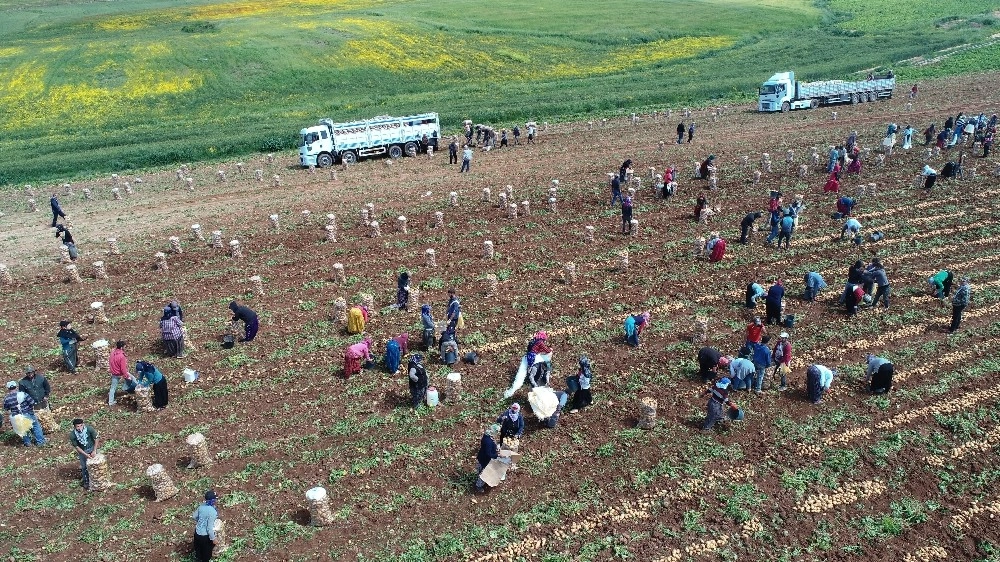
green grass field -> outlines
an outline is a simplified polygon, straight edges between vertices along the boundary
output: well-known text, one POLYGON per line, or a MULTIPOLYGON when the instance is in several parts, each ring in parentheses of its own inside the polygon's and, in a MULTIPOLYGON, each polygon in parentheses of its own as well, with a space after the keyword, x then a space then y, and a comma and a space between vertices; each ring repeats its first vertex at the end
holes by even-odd
POLYGON ((0 0, 0 185, 60 180, 101 173, 291 148, 298 130, 322 117, 352 119, 387 114, 439 111, 446 127, 455 128, 464 118, 501 125, 534 118, 548 121, 755 96, 756 86, 774 72, 793 68, 803 79, 845 78, 869 68, 892 66, 903 81, 945 74, 1000 68, 1000 44, 965 50, 929 66, 901 66, 896 63, 958 45, 987 43, 1000 25, 998 16, 982 0, 816 0, 609 0, 579 4, 548 0, 509 0, 505 2, 405 0, 396 2, 321 0, 140 0, 96 3, 71 0, 0 0))

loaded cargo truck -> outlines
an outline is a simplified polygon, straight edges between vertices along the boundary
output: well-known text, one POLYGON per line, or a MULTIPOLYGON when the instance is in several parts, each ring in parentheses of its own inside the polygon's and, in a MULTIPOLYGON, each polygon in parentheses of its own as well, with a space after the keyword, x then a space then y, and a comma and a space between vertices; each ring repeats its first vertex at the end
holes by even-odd
POLYGON ((870 75, 868 80, 856 81, 835 80, 815 82, 801 82, 796 80, 792 71, 775 74, 760 86, 758 112, 787 112, 794 109, 815 109, 822 106, 844 103, 854 104, 877 101, 879 99, 891 98, 896 79, 891 71, 881 76, 870 75))
POLYGON ((300 163, 303 167, 314 166, 321 168, 344 162, 351 164, 362 158, 385 155, 396 158, 406 155, 413 156, 422 151, 426 151, 428 146, 437 148, 440 135, 440 126, 437 112, 401 117, 382 116, 362 121, 335 123, 330 119, 320 119, 319 125, 301 129, 299 151, 300 163))

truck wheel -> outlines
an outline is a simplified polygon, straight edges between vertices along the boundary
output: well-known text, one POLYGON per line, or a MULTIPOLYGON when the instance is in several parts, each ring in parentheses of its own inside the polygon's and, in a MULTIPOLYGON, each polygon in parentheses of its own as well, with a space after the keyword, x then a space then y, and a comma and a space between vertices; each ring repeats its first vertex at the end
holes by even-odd
POLYGON ((413 142, 407 142, 404 146, 404 150, 407 155, 411 157, 416 156, 417 152, 417 145, 413 142))
POLYGON ((788 101, 782 103, 781 108, 781 112, 783 113, 787 113, 790 109, 790 105, 788 101))
POLYGON ((855 93, 851 95, 851 102, 852 104, 856 104, 860 103, 859 94, 855 93))
POLYGON ((316 162, 317 167, 321 168, 325 168, 329 167, 333 165, 333 157, 328 153, 324 153, 318 154, 316 162))
POLYGON ((869 102, 873 102, 877 101, 877 93, 875 92, 869 92, 868 95, 868 100, 869 102))
POLYGON ((341 158, 342 162, 349 164, 354 164, 358 161, 357 154, 351 150, 347 150, 341 153, 341 158))
POLYGON ((813 109, 818 109, 820 106, 820 101, 817 99, 812 99, 810 102, 810 108, 813 109))
POLYGON ((391 145, 388 151, 390 158, 395 159, 402 157, 403 151, 401 147, 397 145, 391 145))

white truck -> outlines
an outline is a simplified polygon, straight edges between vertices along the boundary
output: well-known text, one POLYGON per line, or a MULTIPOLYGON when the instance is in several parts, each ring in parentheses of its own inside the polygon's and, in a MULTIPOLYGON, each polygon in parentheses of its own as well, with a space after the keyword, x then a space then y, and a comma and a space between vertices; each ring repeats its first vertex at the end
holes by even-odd
POLYGON ((299 150, 300 164, 304 167, 313 166, 324 168, 337 163, 356 163, 360 158, 387 154, 392 158, 399 158, 404 154, 412 156, 431 147, 437 148, 441 130, 437 112, 401 117, 381 116, 362 121, 335 123, 330 119, 320 119, 319 125, 301 129, 299 150))
POLYGON ((846 103, 856 104, 891 97, 895 84, 895 79, 891 70, 882 76, 869 75, 868 80, 856 81, 835 80, 815 82, 800 82, 795 79, 794 72, 789 71, 774 74, 759 88, 758 112, 787 112, 793 109, 817 108, 823 105, 846 103))

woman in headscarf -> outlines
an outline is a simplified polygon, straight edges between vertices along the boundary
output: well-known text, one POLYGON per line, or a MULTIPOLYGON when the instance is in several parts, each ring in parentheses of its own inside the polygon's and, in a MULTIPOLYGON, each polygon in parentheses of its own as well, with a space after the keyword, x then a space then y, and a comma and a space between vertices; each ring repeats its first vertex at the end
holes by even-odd
POLYGON ((344 359, 344 376, 347 378, 354 374, 360 373, 362 369, 362 359, 367 360, 371 360, 371 354, 370 349, 372 342, 371 338, 367 338, 361 342, 349 346, 345 352, 344 359))
POLYGON ((168 404, 168 387, 164 375, 152 364, 141 360, 136 363, 137 382, 152 387, 152 403, 155 409, 164 409, 168 404))
POLYGON ((860 174, 862 170, 862 158, 860 154, 856 154, 848 166, 847 171, 850 174, 860 174))
POLYGON ((632 159, 626 159, 622 164, 619 170, 619 179, 620 183, 624 184, 627 178, 628 172, 632 167, 632 159))
POLYGON ((714 241, 711 241, 711 249, 706 248, 709 252, 709 262, 718 262, 722 260, 725 254, 727 243, 718 233, 713 233, 714 241))
POLYGON ((384 361, 386 368, 389 373, 396 373, 399 368, 401 361, 401 351, 399 343, 396 339, 390 339, 386 344, 384 357, 384 361))
POLYGON ((585 356, 581 356, 579 362, 579 369, 575 377, 575 384, 576 388, 573 397, 570 413, 574 413, 583 408, 592 404, 593 400, 590 387, 592 378, 592 372, 589 358, 585 356))
POLYGON ((504 397, 509 398, 522 386, 530 373, 533 380, 537 380, 535 376, 537 369, 536 363, 541 362, 549 363, 551 359, 552 347, 549 345, 547 333, 539 330, 529 342, 525 353, 521 361, 513 382, 510 388, 505 392, 504 397))
POLYGON ((410 279, 409 272, 405 271, 400 273, 397 282, 397 308, 401 310, 407 310, 410 293, 409 282, 410 284, 410 279))
POLYGON ((700 220, 702 210, 708 207, 709 203, 707 199, 704 195, 699 195, 696 202, 696 206, 694 209, 694 218, 696 221, 700 220))
POLYGON ((518 439, 522 437, 524 429, 524 419, 520 412, 520 407, 518 403, 513 403, 508 410, 503 413, 497 418, 496 423, 500 425, 500 439, 499 444, 503 443, 504 438, 511 437, 518 439))
POLYGON ((626 343, 633 347, 639 346, 641 333, 649 324, 651 315, 649 310, 640 314, 630 315, 626 318, 624 326, 626 343))
POLYGON ((702 426, 702 430, 710 430, 717 422, 725 417, 725 408, 731 405, 729 398, 729 387, 732 381, 727 377, 723 377, 711 387, 707 388, 705 393, 709 396, 706 419, 702 426))
POLYGON ((425 398, 428 385, 428 379, 425 368, 422 363, 422 354, 414 354, 410 359, 408 363, 408 380, 411 399, 411 404, 414 409, 418 408, 425 398))
POLYGON ((423 351, 429 351, 435 346, 435 338, 434 334, 435 328, 435 324, 431 312, 431 306, 428 304, 424 304, 421 308, 422 340, 423 351))
POLYGON ((64 320, 60 322, 60 329, 57 335, 61 345, 64 363, 70 373, 75 375, 78 363, 78 342, 85 340, 85 338, 77 333, 72 326, 72 322, 68 320, 64 320))
POLYGON ((715 155, 711 154, 703 161, 699 168, 699 177, 702 179, 707 179, 710 173, 709 168, 714 165, 715 155))
POLYGON ((836 371, 815 363, 807 368, 807 389, 810 401, 814 404, 818 404, 822 402, 822 396, 829 390, 836 373, 836 371))
MULTIPOLYGON (((478 466, 477 475, 481 475, 482 472, 490 462, 498 457, 499 450, 497 441, 499 440, 500 430, 500 426, 494 424, 486 429, 481 439, 480 449, 477 454, 477 464, 478 466)), ((478 476, 475 485, 475 492, 480 493, 485 492, 486 483, 478 476)))
POLYGON ((163 309, 163 315, 160 321, 161 336, 164 345, 165 353, 168 357, 182 358, 184 349, 183 336, 183 324, 179 316, 175 315, 173 309, 167 307, 163 309))

